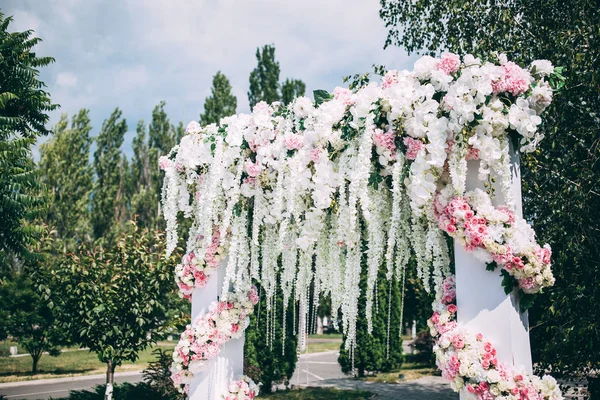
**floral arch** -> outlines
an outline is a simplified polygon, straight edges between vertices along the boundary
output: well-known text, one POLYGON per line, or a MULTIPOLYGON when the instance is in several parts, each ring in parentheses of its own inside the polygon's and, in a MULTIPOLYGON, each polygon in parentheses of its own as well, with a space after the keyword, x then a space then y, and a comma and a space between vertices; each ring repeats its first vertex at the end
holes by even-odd
MULTIPOLYGON (((383 265, 387 279, 402 280, 409 257, 415 257, 419 276, 427 290, 435 291, 434 313, 428 324, 436 340, 435 353, 443 375, 462 396, 484 399, 561 399, 561 394, 553 378, 532 375, 530 366, 515 365, 514 348, 505 355, 473 324, 458 322, 456 280, 464 299, 470 297, 460 280, 486 269, 498 286, 500 273, 505 292, 513 301, 511 312, 519 317, 518 303, 526 307, 530 296, 553 284, 549 247, 537 244, 533 230, 521 216, 517 153, 534 151, 543 135, 539 130, 544 110, 551 103, 556 75, 550 62, 540 59, 524 69, 500 56, 495 61, 446 53, 439 58, 426 56, 416 61, 413 72, 390 70, 380 84, 371 83, 354 91, 338 87, 331 93, 315 91, 315 101, 302 96, 289 105, 258 103, 250 115, 241 114, 222 119, 220 124, 202 128, 195 122, 188 124, 186 137, 159 164, 166 173, 162 199, 167 226, 168 252, 176 248, 178 212, 193 220, 185 256, 175 272, 181 295, 193 301, 193 321, 183 333, 174 354, 173 380, 178 389, 189 391, 192 398, 252 399, 259 390, 247 377, 236 377, 240 366, 225 366, 227 380, 213 381, 211 393, 197 394, 215 360, 231 342, 243 336, 247 318, 259 298, 251 282, 260 282, 269 306, 279 284, 286 304, 293 298, 301 309, 300 324, 306 324, 311 283, 317 295, 330 295, 333 313, 340 313, 348 350, 354 349, 362 257, 366 259, 368 278, 366 317, 370 325, 377 272, 383 265), (454 238, 456 260, 451 260, 447 237, 454 238), (360 243, 364 240, 369 251, 362 253, 360 243)), ((526 323, 520 339, 529 350, 526 323)), ((241 357, 243 338, 231 357, 241 357)))

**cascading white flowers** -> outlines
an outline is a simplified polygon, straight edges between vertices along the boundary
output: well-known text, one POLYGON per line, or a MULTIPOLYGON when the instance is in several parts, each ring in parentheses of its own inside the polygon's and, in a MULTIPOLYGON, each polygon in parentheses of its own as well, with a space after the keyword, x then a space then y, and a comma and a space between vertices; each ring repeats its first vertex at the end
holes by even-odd
MULTIPOLYGON (((304 323, 308 320, 309 296, 330 296, 333 316, 340 312, 349 350, 354 346, 360 293, 359 282, 362 269, 367 268, 366 311, 370 323, 378 269, 385 269, 387 279, 403 279, 405 266, 413 256, 425 288, 440 292, 445 277, 449 275, 450 261, 444 233, 452 233, 440 228, 440 212, 435 207, 439 192, 464 197, 468 160, 479 160, 478 176, 491 190, 481 196, 493 196, 496 187, 506 200, 508 209, 514 208, 510 194, 509 140, 515 141, 523 153, 535 150, 543 135, 539 130, 543 112, 553 99, 548 77, 554 72, 551 64, 543 59, 524 69, 500 56, 495 61, 446 53, 439 58, 426 56, 417 61, 413 72, 389 70, 380 85, 373 82, 354 91, 338 87, 331 93, 315 91, 315 102, 302 96, 289 105, 258 103, 250 115, 241 114, 222 119, 219 126, 213 124, 203 128, 193 121, 181 143, 159 162, 166 172, 163 196, 169 252, 176 247, 178 213, 193 219, 187 251, 202 259, 214 254, 215 246, 228 246, 234 254, 227 263, 227 281, 247 287, 251 278, 262 284, 269 309, 279 284, 287 307, 289 298, 298 301, 304 323)), ((516 276, 516 287, 539 288, 520 276, 516 276)))

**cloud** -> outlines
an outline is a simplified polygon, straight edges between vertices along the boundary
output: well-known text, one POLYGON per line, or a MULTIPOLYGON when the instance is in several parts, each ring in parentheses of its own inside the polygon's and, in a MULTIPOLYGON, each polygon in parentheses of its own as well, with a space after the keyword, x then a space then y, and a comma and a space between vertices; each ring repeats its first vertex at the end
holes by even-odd
POLYGON ((95 135, 115 107, 121 107, 130 127, 134 127, 139 119, 149 120, 154 106, 161 100, 167 100, 167 112, 173 124, 197 119, 210 88, 213 75, 220 70, 229 78, 238 101, 238 112, 249 112, 247 96, 249 72, 256 66, 255 52, 257 47, 273 42, 281 69, 281 81, 288 77, 305 80, 308 94, 315 89, 331 90, 342 83, 342 76, 370 70, 373 63, 399 69, 410 68, 414 59, 398 48, 383 49, 387 32, 378 15, 378 2, 359 0, 305 0, 299 3, 276 0, 216 1, 204 0, 87 0, 45 0, 43 7, 38 0, 3 0, 3 13, 15 16, 14 29, 33 28, 44 41, 37 53, 54 56, 57 62, 41 71, 55 102, 61 103, 61 110, 52 115, 52 123, 56 122, 61 111, 72 115, 81 107, 89 107, 95 135))
POLYGON ((59 87, 68 88, 72 88, 76 86, 77 84, 77 77, 73 73, 67 72, 62 72, 57 75, 55 85, 59 87))

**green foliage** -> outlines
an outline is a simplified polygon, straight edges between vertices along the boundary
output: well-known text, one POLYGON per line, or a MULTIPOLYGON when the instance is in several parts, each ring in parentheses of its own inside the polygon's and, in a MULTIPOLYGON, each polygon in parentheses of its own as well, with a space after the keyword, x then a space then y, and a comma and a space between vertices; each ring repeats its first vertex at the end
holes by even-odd
POLYGON ((245 333, 244 357, 245 361, 244 369, 246 374, 254 380, 261 383, 261 393, 271 393, 274 384, 281 382, 288 383, 294 372, 297 360, 297 337, 294 333, 295 322, 293 313, 289 312, 292 308, 292 304, 288 305, 288 311, 286 315, 283 314, 283 294, 278 288, 271 310, 267 310, 266 299, 262 295, 260 301, 255 307, 255 312, 250 318, 250 324, 245 333), (285 334, 283 328, 283 318, 286 318, 285 334), (285 336, 285 345, 281 338, 285 336), (269 330, 271 334, 267 334, 269 330))
POLYGON ((220 120, 225 117, 230 116, 236 113, 237 103, 237 98, 233 95, 231 85, 226 76, 219 71, 213 78, 211 93, 211 96, 207 97, 204 104, 204 113, 200 114, 200 124, 204 126, 214 123, 219 124, 220 120))
POLYGON ((49 118, 47 113, 57 108, 43 89, 45 85, 39 78, 38 68, 45 66, 54 61, 51 57, 38 57, 33 49, 42 39, 33 37, 33 31, 9 32, 9 26, 12 21, 12 17, 6 17, 0 11, 0 269, 7 269, 13 261, 13 257, 31 257, 28 246, 32 244, 39 233, 40 229, 27 223, 37 216, 43 203, 43 199, 40 194, 41 189, 31 156, 30 149, 39 135, 45 135, 50 132, 44 127, 49 118))
POLYGON ((402 354, 402 341, 399 330, 402 309, 401 286, 397 279, 388 281, 382 268, 378 272, 376 299, 372 313, 372 333, 369 334, 365 311, 366 310, 367 272, 366 259, 363 257, 360 285, 361 292, 358 305, 358 318, 356 324, 356 345, 354 351, 354 361, 351 352, 345 348, 346 335, 341 346, 338 360, 344 372, 352 372, 353 366, 358 376, 362 377, 367 372, 387 372, 401 368, 403 359, 402 354))
MULTIPOLYGON (((175 397, 168 397, 157 391, 150 385, 144 382, 133 384, 125 382, 125 383, 115 385, 113 391, 113 398, 121 400, 137 400, 141 399, 148 400, 175 400, 179 398, 175 397)), ((75 390, 70 392, 69 397, 56 400, 105 400, 105 387, 101 385, 97 385, 93 391, 83 390, 75 390)))
POLYGON ((96 238, 104 237, 119 220, 119 208, 123 203, 123 197, 124 193, 122 172, 122 155, 121 148, 127 128, 126 120, 121 119, 122 113, 117 107, 103 124, 102 128, 96 140, 97 148, 94 154, 94 169, 96 177, 92 202, 92 221, 93 231, 96 238))
POLYGON ((533 358, 539 370, 551 370, 557 376, 580 373, 586 375, 600 368, 600 329, 598 323, 600 319, 600 287, 597 283, 600 266, 600 218, 594 218, 600 207, 600 194, 597 188, 600 170, 600 118, 598 112, 600 108, 600 10, 596 2, 591 0, 563 1, 520 0, 493 4, 486 1, 431 1, 401 2, 382 0, 381 16, 389 30, 386 45, 401 45, 410 52, 424 49, 432 53, 444 49, 460 53, 472 53, 486 57, 496 50, 506 52, 510 59, 524 64, 536 59, 548 59, 565 69, 557 70, 566 80, 559 79, 553 83, 556 87, 564 86, 548 110, 544 128, 546 136, 537 152, 522 157, 524 213, 533 222, 539 241, 551 243, 553 250, 553 268, 557 285, 538 297, 530 312, 533 358))
POLYGON ((34 274, 39 288, 57 309, 58 321, 70 334, 73 341, 97 354, 100 361, 106 363, 109 374, 125 360, 136 361, 139 352, 158 340, 167 323, 166 313, 175 297, 172 275, 175 262, 173 257, 166 259, 164 234, 139 229, 132 221, 126 232, 122 234, 117 243, 105 248, 82 244, 75 253, 56 257, 56 262, 49 262, 34 274))
POLYGON ((54 129, 54 136, 47 142, 40 146, 41 159, 39 165, 43 181, 49 191, 50 200, 44 220, 49 225, 55 228, 61 237, 71 239, 89 239, 91 232, 91 217, 89 207, 93 184, 93 171, 89 163, 90 147, 92 141, 89 134, 92 128, 90 124, 89 110, 83 109, 72 117, 71 128, 68 127, 68 117, 64 114, 54 129))
POLYGON ((163 399, 180 400, 184 400, 186 396, 177 391, 171 379, 172 351, 166 351, 157 347, 152 354, 156 356, 156 360, 150 363, 148 367, 143 372, 143 378, 147 385, 156 393, 161 395, 163 399))
POLYGON ((265 45, 262 50, 259 47, 256 52, 257 64, 256 68, 251 72, 249 80, 250 86, 248 93, 248 98, 251 109, 259 102, 264 101, 270 103, 280 100, 279 85, 279 81, 280 69, 279 62, 275 61, 275 47, 272 45, 265 45))
POLYGON ((304 82, 300 80, 287 78, 281 86, 281 100, 284 105, 290 104, 296 97, 305 96, 306 86, 304 82))
POLYGON ((37 291, 34 284, 25 272, 13 272, 0 282, 0 302, 3 306, 0 310, 0 339, 4 339, 9 335, 17 338, 18 342, 32 357, 32 373, 36 374, 39 361, 43 353, 47 352, 52 356, 58 356, 60 352, 60 347, 65 341, 61 330, 55 323, 55 318, 52 310, 37 291))

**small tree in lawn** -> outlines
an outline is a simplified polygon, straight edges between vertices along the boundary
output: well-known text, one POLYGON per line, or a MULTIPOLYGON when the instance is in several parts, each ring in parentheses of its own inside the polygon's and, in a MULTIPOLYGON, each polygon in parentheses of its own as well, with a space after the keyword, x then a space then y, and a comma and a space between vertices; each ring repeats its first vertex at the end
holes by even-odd
POLYGON ((57 324, 52 310, 35 288, 34 284, 26 273, 13 272, 2 280, 0 287, 0 303, 2 307, 0 311, 0 339, 5 339, 8 334, 18 339, 18 343, 32 356, 32 374, 38 373, 38 363, 44 352, 48 352, 52 356, 58 356, 60 352, 60 345, 65 343, 63 332, 57 324))
POLYGON ((112 386, 115 368, 125 360, 136 361, 139 353, 158 340, 161 332, 167 325, 166 314, 171 302, 175 300, 173 277, 174 258, 165 258, 164 239, 162 233, 139 229, 132 221, 127 230, 113 247, 106 248, 90 247, 84 244, 74 253, 54 265, 48 266, 44 272, 41 287, 59 310, 60 321, 69 331, 73 341, 91 349, 106 366, 107 395, 112 386))

